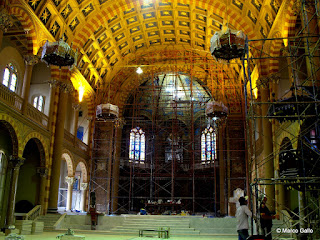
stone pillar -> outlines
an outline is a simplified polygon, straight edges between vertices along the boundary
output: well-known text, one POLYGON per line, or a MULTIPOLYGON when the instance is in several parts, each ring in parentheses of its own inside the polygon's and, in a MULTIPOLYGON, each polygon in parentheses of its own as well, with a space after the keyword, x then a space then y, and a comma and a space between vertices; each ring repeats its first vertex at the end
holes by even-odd
POLYGON ((86 212, 86 199, 87 193, 88 183, 82 183, 80 184, 81 196, 81 202, 80 207, 81 205, 81 210, 82 212, 86 212))
POLYGON ((59 190, 59 183, 60 175, 61 159, 63 147, 64 131, 64 125, 67 107, 68 96, 68 92, 71 90, 71 86, 67 84, 61 83, 63 84, 59 84, 60 89, 60 93, 57 113, 56 128, 55 130, 54 141, 51 173, 50 184, 49 202, 48 211, 53 212, 57 212, 57 205, 59 190))
POLYGON ((38 64, 38 57, 33 55, 28 55, 24 57, 24 58, 26 66, 24 76, 22 91, 23 104, 22 105, 22 114, 26 115, 27 111, 28 101, 30 90, 30 86, 32 74, 33 67, 37 62, 38 64))
POLYGON ((10 159, 10 166, 12 170, 11 182, 10 187, 9 198, 9 202, 7 216, 7 224, 8 228, 6 231, 6 235, 10 233, 12 231, 9 229, 14 229, 14 220, 15 222, 14 215, 15 209, 16 193, 18 181, 20 167, 23 165, 25 159, 20 157, 14 156, 13 155, 10 159))
POLYGON ((72 197, 73 189, 73 185, 75 181, 75 178, 73 177, 66 177, 65 180, 66 181, 68 185, 67 200, 66 207, 66 211, 70 211, 72 206, 72 197))
POLYGON ((45 198, 46 190, 45 191, 46 186, 48 173, 48 169, 49 168, 41 167, 37 169, 37 173, 39 174, 41 178, 40 187, 40 192, 38 202, 42 207, 43 208, 41 210, 43 215, 44 213, 45 198))
POLYGON ((74 142, 76 142, 77 136, 78 125, 79 113, 80 105, 78 104, 73 104, 74 114, 74 128, 73 130, 74 142))
POLYGON ((220 196, 220 213, 223 217, 226 213, 225 188, 225 181, 226 183, 225 174, 225 170, 224 153, 223 148, 224 150, 223 143, 224 131, 225 127, 223 123, 219 129, 218 138, 218 149, 219 169, 219 180, 220 188, 219 186, 220 196))
POLYGON ((111 213, 115 213, 117 211, 118 207, 118 192, 119 188, 120 164, 121 145, 122 133, 122 129, 124 125, 124 121, 122 119, 118 119, 115 124, 115 134, 114 153, 114 157, 113 174, 112 191, 111 195, 112 205, 111 213))
MULTIPOLYGON (((269 104, 266 103, 269 102, 269 89, 267 86, 263 86, 261 90, 261 100, 262 104, 261 108, 262 118, 262 124, 263 146, 263 161, 264 177, 265 179, 270 179, 274 177, 274 158, 273 154, 272 133, 272 125, 268 118, 267 117, 269 104)), ((274 185, 266 185, 266 195, 268 199, 267 204, 270 211, 274 211, 274 200, 275 196, 274 185)), ((267 180, 266 183, 271 183, 271 181, 267 180)))

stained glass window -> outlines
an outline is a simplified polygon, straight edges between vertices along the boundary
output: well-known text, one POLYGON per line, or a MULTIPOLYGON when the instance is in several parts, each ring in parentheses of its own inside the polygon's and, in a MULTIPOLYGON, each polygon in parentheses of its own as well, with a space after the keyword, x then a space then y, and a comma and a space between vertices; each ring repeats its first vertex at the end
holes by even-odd
POLYGON ((12 91, 14 92, 16 91, 17 79, 17 75, 16 70, 12 64, 10 64, 12 63, 8 64, 4 71, 3 77, 3 81, 2 83, 12 91))
POLYGON ((139 163, 144 163, 145 159, 145 134, 141 128, 137 127, 137 128, 132 129, 130 133, 130 140, 129 153, 129 157, 130 161, 141 162, 139 163))
POLYGON ((213 128, 214 127, 209 126, 202 132, 201 139, 201 163, 204 164, 212 162, 216 159, 216 134, 213 128))
POLYGON ((38 109, 38 110, 42 112, 44 109, 44 97, 40 95, 41 96, 38 96, 34 97, 33 102, 33 106, 38 109))

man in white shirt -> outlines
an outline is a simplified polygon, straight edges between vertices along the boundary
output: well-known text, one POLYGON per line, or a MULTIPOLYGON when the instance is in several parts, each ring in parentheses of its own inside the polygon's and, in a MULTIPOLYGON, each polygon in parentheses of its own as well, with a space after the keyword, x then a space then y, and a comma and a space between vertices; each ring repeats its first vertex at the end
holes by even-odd
POLYGON ((249 237, 248 228, 249 230, 248 217, 252 217, 252 213, 247 206, 247 201, 244 197, 240 197, 239 200, 240 205, 237 209, 236 213, 237 223, 237 230, 239 238, 239 240, 245 240, 249 237))

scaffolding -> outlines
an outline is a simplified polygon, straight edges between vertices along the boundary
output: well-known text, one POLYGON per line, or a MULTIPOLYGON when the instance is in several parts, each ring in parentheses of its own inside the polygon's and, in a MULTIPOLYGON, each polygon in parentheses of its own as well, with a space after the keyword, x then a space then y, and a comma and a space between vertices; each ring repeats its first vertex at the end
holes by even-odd
MULTIPOLYGON (((249 177, 251 196, 251 205, 255 213, 259 216, 259 209, 261 198, 265 196, 275 203, 275 211, 283 222, 281 228, 293 229, 292 237, 300 239, 319 239, 320 207, 319 197, 320 189, 320 179, 318 174, 320 169, 319 134, 319 77, 320 72, 318 19, 319 15, 319 1, 296 1, 296 20, 295 26, 286 38, 279 37, 256 40, 246 40, 246 56, 243 60, 243 66, 245 79, 246 115, 247 143, 249 154, 248 161, 249 177), (269 61, 269 66, 276 66, 268 76, 260 76, 260 81, 253 79, 255 64, 257 60, 262 62, 269 61), (251 43, 260 41, 263 49, 271 45, 280 47, 270 54, 262 51, 255 57, 250 57, 251 43), (275 167, 271 177, 267 177, 265 172, 271 164, 275 167), (271 141, 271 152, 268 148, 267 141, 271 141), (258 88, 260 91, 257 98, 255 93, 258 88)), ((277 240, 283 236, 283 230, 278 234, 274 228, 272 234, 277 240)))
MULTIPOLYGON (((112 121, 96 121, 94 140, 94 148, 91 183, 91 191, 95 191, 97 196, 97 210, 108 214, 137 213, 142 207, 146 207, 149 203, 160 202, 173 204, 159 210, 164 214, 176 214, 183 210, 193 213, 219 216, 228 215, 230 211, 234 211, 234 206, 230 209, 227 203, 236 188, 247 189, 246 175, 244 171, 246 154, 245 143, 245 121, 243 95, 243 88, 239 80, 241 76, 239 63, 230 68, 227 64, 217 63, 209 54, 201 55, 197 51, 179 50, 167 51, 156 51, 148 55, 137 56, 134 65, 149 66, 149 70, 142 77, 134 73, 134 81, 140 83, 132 92, 124 106, 122 116, 125 122, 121 132, 121 136, 115 137, 116 130, 112 121), (205 116, 205 107, 207 102, 212 99, 227 102, 230 111, 228 118, 215 129, 217 133, 217 151, 216 158, 204 164, 201 161, 201 133, 209 123, 214 124, 205 116), (145 133, 146 139, 145 161, 138 161, 130 159, 129 154, 130 130, 139 126, 145 133), (120 172, 118 177, 113 174, 116 168, 117 157, 119 161, 118 168, 120 172), (117 194, 112 193, 116 181, 119 189, 117 194), (200 87, 205 93, 202 98, 198 98, 200 87), (172 81, 164 84, 165 76, 170 76, 172 81), (166 55, 166 61, 159 62, 158 57, 166 55), (184 87, 180 83, 182 78, 187 79, 184 87), (117 144, 119 150, 114 150, 117 144)), ((114 91, 121 92, 120 87, 114 91)), ((158 209, 149 209, 150 212, 158 209)))

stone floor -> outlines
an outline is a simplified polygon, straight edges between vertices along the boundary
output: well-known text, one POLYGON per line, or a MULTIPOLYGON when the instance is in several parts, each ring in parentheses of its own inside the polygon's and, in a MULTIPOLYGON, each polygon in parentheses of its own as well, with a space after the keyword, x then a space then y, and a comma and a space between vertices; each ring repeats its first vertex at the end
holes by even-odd
MULTIPOLYGON (((97 234, 93 233, 83 234, 79 234, 75 233, 75 235, 79 235, 84 236, 86 240, 162 240, 158 238, 147 237, 127 236, 113 235, 97 234)), ((45 233, 34 235, 25 235, 25 240, 57 240, 56 236, 62 233, 56 232, 45 232, 45 233)), ((189 239, 196 240, 235 240, 238 238, 236 237, 230 238, 210 237, 206 237, 186 236, 184 237, 172 237, 168 239, 173 240, 191 240, 189 239)), ((4 240, 5 238, 4 234, 0 234, 0 240, 4 240)))

